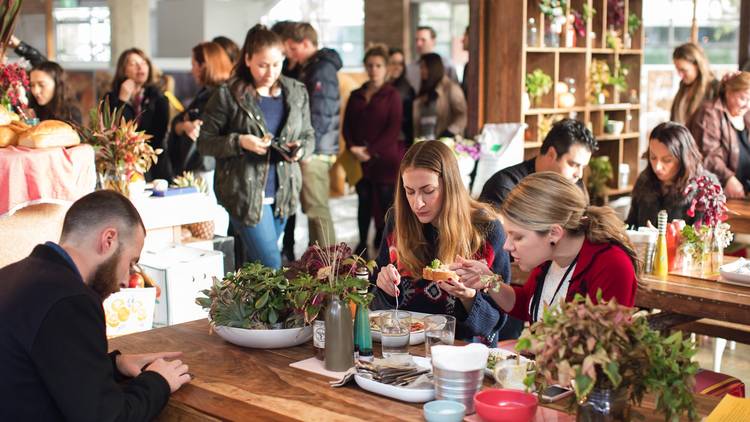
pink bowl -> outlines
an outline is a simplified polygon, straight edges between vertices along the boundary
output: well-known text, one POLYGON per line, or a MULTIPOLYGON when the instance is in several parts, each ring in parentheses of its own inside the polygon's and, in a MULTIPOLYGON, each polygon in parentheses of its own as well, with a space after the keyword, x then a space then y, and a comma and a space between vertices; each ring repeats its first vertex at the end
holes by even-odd
POLYGON ((478 415, 484 422, 528 422, 532 420, 536 412, 538 400, 536 394, 526 393, 522 391, 505 389, 486 389, 477 393, 474 397, 475 408, 478 415))

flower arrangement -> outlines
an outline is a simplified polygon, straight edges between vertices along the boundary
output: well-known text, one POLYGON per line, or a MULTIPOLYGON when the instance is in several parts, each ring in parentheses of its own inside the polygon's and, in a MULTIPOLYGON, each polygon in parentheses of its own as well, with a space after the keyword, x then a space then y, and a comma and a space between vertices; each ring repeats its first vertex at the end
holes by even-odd
POLYGON ((691 179, 683 192, 685 196, 694 195, 686 214, 691 217, 695 217, 697 212, 702 212, 702 217, 695 224, 696 228, 700 229, 702 225, 706 225, 710 227, 716 227, 720 222, 724 222, 728 218, 727 214, 726 197, 720 184, 715 182, 708 176, 704 175, 691 179))
POLYGON ((133 179, 149 170, 151 166, 157 162, 157 155, 161 153, 162 149, 154 149, 147 141, 152 137, 142 131, 137 131, 137 124, 135 120, 127 121, 122 115, 123 109, 110 109, 108 100, 104 100, 94 109, 90 113, 90 122, 88 127, 77 127, 83 141, 90 144, 96 149, 96 161, 97 171, 103 179, 101 186, 127 193, 127 185, 133 179))
POLYGON ((612 85, 617 92, 623 92, 627 90, 628 84, 626 80, 629 71, 626 66, 619 65, 615 68, 615 72, 612 73, 609 66, 606 61, 594 59, 592 60, 589 78, 589 93, 590 101, 596 104, 603 104, 604 100, 609 97, 609 92, 603 88, 607 85, 612 85))
POLYGON ((630 395, 631 402, 640 403, 645 393, 650 392, 655 395, 657 411, 663 413, 668 421, 678 419, 685 411, 692 420, 697 417, 692 392, 694 377, 699 365, 690 361, 696 350, 689 338, 683 340, 681 331, 664 338, 658 331, 650 329, 646 317, 634 315, 635 309, 617 304, 615 299, 603 303, 600 289, 597 294, 597 305, 588 297, 584 298, 577 294, 574 301, 545 309, 543 318, 531 326, 529 333, 519 340, 517 349, 531 352, 535 356, 536 370, 526 378, 525 383, 529 388, 533 385, 539 372, 543 377, 542 385, 558 384, 565 386, 572 386, 579 403, 583 403, 594 390, 611 390, 630 395))
POLYGON ((0 91, 2 91, 0 98, 0 104, 12 111, 24 108, 28 105, 27 95, 26 93, 29 88, 29 79, 26 70, 18 64, 0 65, 0 91))
POLYGON ((624 0, 607 0, 607 23, 608 27, 623 28, 625 19, 624 6, 624 0))
POLYGON ((358 269, 365 268, 371 273, 375 266, 375 262, 366 260, 360 256, 355 254, 349 246, 342 242, 338 244, 325 247, 315 244, 310 246, 301 257, 287 268, 285 274, 294 292, 294 302, 296 307, 302 311, 306 323, 311 323, 317 316, 324 305, 324 301, 327 296, 334 295, 352 302, 365 305, 373 298, 370 293, 363 295, 358 292, 369 287, 369 281, 355 277, 358 269))
POLYGON ((564 10, 567 6, 567 0, 541 0, 539 4, 540 9, 546 16, 551 17, 561 16, 564 12, 564 10))
POLYGON ((525 78, 525 84, 526 92, 528 93, 532 100, 534 107, 536 107, 540 98, 550 92, 553 85, 551 77, 542 70, 538 68, 527 74, 525 78))
MULTIPOLYGON (((460 159, 464 157, 468 157, 476 161, 480 156, 481 148, 480 143, 470 138, 465 138, 459 135, 452 137, 442 137, 437 140, 442 142, 452 150, 457 159, 460 159)), ((429 140, 426 138, 416 138, 414 143, 429 140)))

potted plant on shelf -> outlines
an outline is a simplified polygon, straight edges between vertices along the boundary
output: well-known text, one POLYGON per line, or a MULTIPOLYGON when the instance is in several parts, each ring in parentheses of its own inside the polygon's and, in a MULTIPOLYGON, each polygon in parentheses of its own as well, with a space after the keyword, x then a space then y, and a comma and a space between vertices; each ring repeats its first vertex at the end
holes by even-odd
POLYGON ((100 187, 104 189, 112 189, 129 196, 129 186, 131 182, 142 180, 144 174, 157 160, 157 155, 161 153, 163 149, 154 149, 147 141, 152 137, 143 131, 137 131, 137 124, 135 120, 128 121, 122 116, 123 110, 116 108, 111 110, 107 99, 99 103, 97 107, 91 110, 89 125, 76 127, 83 141, 90 144, 94 147, 96 155, 96 166, 99 178, 100 187))
POLYGON ((632 42, 633 38, 640 27, 641 21, 636 13, 631 13, 628 18, 627 22, 628 28, 627 32, 624 37, 624 46, 627 50, 632 48, 632 42))
POLYGON ((587 180, 587 187, 591 200, 591 204, 604 205, 604 198, 606 197, 607 185, 613 176, 613 168, 608 156, 592 157, 589 163, 589 172, 587 180))
POLYGON ((664 415, 666 420, 678 420, 685 412, 692 420, 697 418, 692 392, 698 365, 690 360, 696 351, 690 339, 683 339, 681 331, 666 337, 649 327, 645 316, 635 314, 634 309, 617 304, 615 300, 604 303, 599 290, 596 304, 588 297, 577 295, 573 301, 545 310, 543 318, 531 326, 529 333, 519 340, 517 350, 532 352, 536 360, 535 372, 524 381, 529 388, 538 380, 544 386, 555 384, 572 387, 578 402, 578 421, 616 420, 626 421, 630 418, 629 400, 639 404, 647 391, 655 396, 656 410, 664 415))
POLYGON ((265 348, 277 348, 294 346, 309 340, 312 336, 312 329, 305 324, 304 311, 299 306, 296 297, 298 285, 294 285, 287 279, 282 271, 266 267, 259 263, 248 263, 237 271, 228 273, 222 280, 215 279, 212 287, 201 292, 205 296, 196 298, 196 303, 208 311, 212 330, 229 342, 246 347, 265 348))
POLYGON ((531 98, 532 107, 537 108, 541 97, 549 93, 552 87, 552 78, 539 68, 526 75, 525 82, 526 91, 531 98))
POLYGON ((294 300, 297 307, 303 310, 304 320, 310 324, 324 309, 325 325, 325 369, 333 371, 345 371, 353 365, 353 315, 347 302, 367 306, 372 297, 369 293, 361 294, 369 288, 369 280, 355 277, 357 269, 366 268, 369 274, 375 266, 374 261, 368 261, 352 252, 344 242, 324 248, 317 244, 311 245, 298 261, 291 264, 286 273, 294 292, 294 300))
POLYGON ((545 32, 545 45, 552 47, 558 47, 560 43, 560 39, 559 37, 563 27, 566 23, 567 19, 565 12, 567 5, 567 0, 541 0, 539 4, 539 8, 545 16, 547 21, 545 32))
POLYGON ((593 104, 605 104, 606 100, 609 96, 608 92, 604 87, 609 84, 609 79, 610 71, 609 66, 605 61, 594 59, 591 64, 588 83, 589 101, 593 104))

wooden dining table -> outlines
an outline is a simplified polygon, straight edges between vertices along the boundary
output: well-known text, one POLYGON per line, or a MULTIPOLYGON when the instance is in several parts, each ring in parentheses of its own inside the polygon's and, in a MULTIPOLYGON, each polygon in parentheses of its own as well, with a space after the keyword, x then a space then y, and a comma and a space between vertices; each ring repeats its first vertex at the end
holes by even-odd
MULTIPOLYGON (((194 376, 192 381, 173 394, 158 421, 205 421, 228 420, 257 421, 422 421, 422 404, 407 403, 376 395, 361 389, 353 383, 340 388, 330 388, 327 377, 288 366, 292 363, 312 357, 314 353, 311 342, 299 346, 281 349, 255 349, 240 347, 226 342, 216 334, 209 333, 209 324, 205 319, 115 338, 110 341, 110 348, 126 353, 142 353, 172 350, 183 351, 182 360, 189 365, 189 370, 194 376)), ((575 415, 564 411, 564 404, 546 404, 538 410, 535 422, 558 422, 575 421, 575 415)), ((654 412, 654 402, 648 395, 640 407, 634 408, 634 412, 644 417, 643 421, 662 421, 663 417, 654 412)), ((697 410, 704 417, 718 404, 719 398, 696 395, 697 410)), ((416 345, 410 351, 413 355, 424 355, 424 345, 416 345)), ((475 415, 464 419, 468 421, 479 421, 475 415)), ((487 378, 484 386, 491 386, 487 378)))
POLYGON ((746 199, 731 199, 727 201, 727 207, 729 210, 727 222, 730 224, 733 233, 750 234, 750 200, 746 199))

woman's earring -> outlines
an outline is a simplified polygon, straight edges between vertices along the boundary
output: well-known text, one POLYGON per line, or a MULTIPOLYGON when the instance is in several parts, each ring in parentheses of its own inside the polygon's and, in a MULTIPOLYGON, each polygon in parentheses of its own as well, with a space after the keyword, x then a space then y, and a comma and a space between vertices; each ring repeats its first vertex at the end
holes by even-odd
POLYGON ((553 247, 557 244, 553 241, 548 242, 550 243, 550 247, 551 246, 553 246, 553 247))

